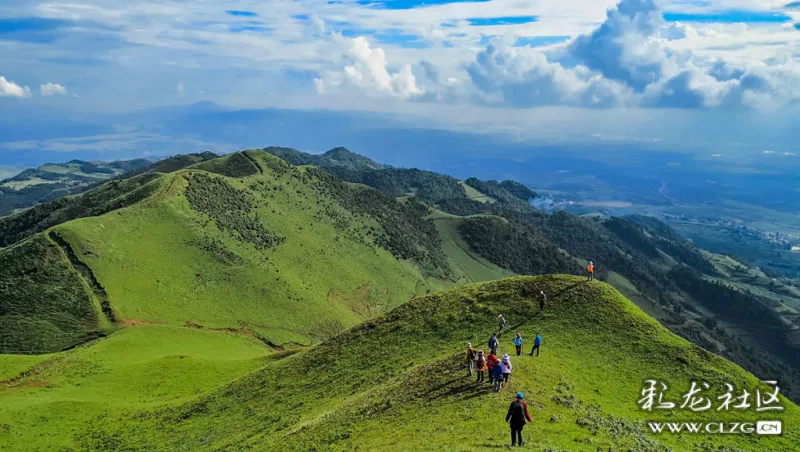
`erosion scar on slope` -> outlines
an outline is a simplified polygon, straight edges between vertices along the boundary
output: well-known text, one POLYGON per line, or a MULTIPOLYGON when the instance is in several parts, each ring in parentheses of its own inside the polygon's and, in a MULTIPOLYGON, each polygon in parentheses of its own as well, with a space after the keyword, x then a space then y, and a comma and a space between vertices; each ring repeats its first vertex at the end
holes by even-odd
POLYGON ((78 258, 70 244, 54 231, 48 233, 49 238, 61 248, 77 272, 86 280, 97 298, 99 299, 102 312, 111 323, 116 323, 115 315, 108 299, 107 293, 103 286, 98 281, 90 268, 78 258))
POLYGON ((246 152, 242 151, 241 154, 251 162, 258 170, 260 174, 264 174, 264 170, 263 169, 253 157, 249 156, 246 152))

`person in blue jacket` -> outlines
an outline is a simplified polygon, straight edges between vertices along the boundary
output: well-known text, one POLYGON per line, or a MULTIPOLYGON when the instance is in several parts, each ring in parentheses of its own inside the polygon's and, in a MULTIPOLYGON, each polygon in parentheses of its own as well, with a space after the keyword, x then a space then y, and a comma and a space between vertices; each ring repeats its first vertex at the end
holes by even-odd
POLYGON ((502 389, 502 385, 504 381, 504 367, 503 363, 498 363, 493 366, 492 370, 495 383, 494 392, 498 392, 502 389))
POLYGON ((516 350, 517 356, 520 356, 522 351, 522 347, 524 342, 520 332, 519 331, 513 341, 516 347, 516 350))
POLYGON ((488 343, 488 346, 491 351, 490 353, 494 355, 497 355, 498 343, 497 334, 493 333, 488 343))
POLYGON ((535 351, 536 352, 536 356, 539 356, 540 351, 540 347, 542 343, 542 339, 541 335, 537 332, 533 347, 531 351, 530 356, 533 356, 535 351))

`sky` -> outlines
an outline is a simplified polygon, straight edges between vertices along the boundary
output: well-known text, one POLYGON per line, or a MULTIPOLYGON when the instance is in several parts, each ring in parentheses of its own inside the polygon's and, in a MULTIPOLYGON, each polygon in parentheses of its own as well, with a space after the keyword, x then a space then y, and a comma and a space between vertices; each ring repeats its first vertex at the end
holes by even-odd
MULTIPOLYGON (((15 125, 0 129, 0 151, 37 150, 36 139, 54 139, 56 127, 40 123, 45 116, 64 129, 64 121, 95 122, 133 112, 211 101, 235 110, 267 108, 378 112, 414 119, 416 125, 481 133, 507 131, 512 139, 544 138, 569 140, 571 136, 601 140, 665 140, 682 144, 747 142, 760 152, 766 148, 788 153, 793 145, 800 103, 800 3, 783 0, 395 0, 147 1, 77 0, 59 1, 5 0, 0 3, 0 120, 15 125), (14 130, 27 127, 32 130, 23 145, 14 130)), ((113 143, 141 138, 126 124, 115 124, 113 143)))

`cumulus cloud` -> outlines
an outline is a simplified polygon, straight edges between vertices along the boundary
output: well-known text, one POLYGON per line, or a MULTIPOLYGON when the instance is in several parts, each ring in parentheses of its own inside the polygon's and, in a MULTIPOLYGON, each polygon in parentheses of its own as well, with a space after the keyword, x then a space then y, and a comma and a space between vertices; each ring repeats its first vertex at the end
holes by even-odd
POLYGON ((4 76, 0 76, 0 96, 9 97, 15 97, 22 98, 31 96, 31 92, 28 86, 22 86, 18 85, 11 81, 6 79, 4 76))
MULTIPOLYGON (((407 99, 466 102, 515 107, 533 107, 551 105, 608 108, 620 106, 662 108, 773 108, 800 103, 800 64, 790 55, 781 60, 730 62, 692 53, 688 50, 675 51, 670 42, 687 39, 716 39, 714 30, 698 30, 686 24, 667 23, 656 0, 621 0, 615 7, 608 10, 604 21, 592 31, 578 36, 556 50, 514 47, 506 40, 493 40, 470 61, 461 66, 467 77, 442 77, 439 69, 427 61, 405 66, 392 75, 386 68, 386 56, 382 48, 371 49, 365 38, 356 38, 348 54, 351 61, 339 75, 338 81, 407 99)), ((332 85, 323 80, 315 82, 320 92, 332 85)))
POLYGON ((41 96, 45 96, 66 95, 68 90, 63 86, 59 84, 50 83, 40 84, 40 92, 41 96))
POLYGON ((465 67, 472 83, 490 104, 502 104, 518 107, 528 107, 548 105, 589 105, 599 107, 609 107, 621 104, 623 99, 630 95, 630 89, 592 73, 585 68, 577 68, 569 70, 557 63, 549 62, 543 53, 527 48, 514 48, 502 41, 495 41, 477 55, 476 60, 465 67))
POLYGON ((358 87, 373 93, 406 99, 417 97, 424 94, 424 90, 419 87, 410 65, 406 64, 402 66, 394 73, 389 70, 386 55, 382 48, 372 48, 366 38, 362 37, 349 39, 350 47, 344 57, 347 62, 343 72, 329 72, 321 77, 314 80, 315 87, 318 93, 325 94, 330 90, 347 85, 358 87))
POLYGON ((569 46, 569 55, 589 68, 602 74, 605 78, 621 82, 639 92, 643 91, 647 86, 661 78, 668 69, 669 60, 666 49, 656 39, 664 22, 661 11, 653 0, 622 0, 615 9, 608 10, 605 22, 590 34, 578 36, 569 46))

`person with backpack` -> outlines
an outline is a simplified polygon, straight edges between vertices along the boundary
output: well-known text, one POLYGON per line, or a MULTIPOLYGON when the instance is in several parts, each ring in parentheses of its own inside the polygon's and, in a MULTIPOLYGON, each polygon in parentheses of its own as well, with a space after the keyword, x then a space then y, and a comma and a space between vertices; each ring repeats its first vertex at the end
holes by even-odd
POLYGON ((540 290, 540 296, 539 303, 540 311, 541 313, 544 309, 546 301, 546 296, 544 292, 540 290))
POLYGON ((486 364, 488 372, 489 382, 490 384, 494 383, 494 367, 499 364, 499 360, 494 353, 490 353, 486 359, 486 364))
POLYGON ((487 368, 487 361, 483 350, 479 350, 476 362, 477 374, 477 383, 483 383, 485 380, 485 376, 487 368))
POLYGON ((592 281, 594 278, 594 265, 592 261, 591 260, 587 266, 587 281, 592 281))
POLYGON ((498 317, 499 327, 499 334, 503 335, 502 334, 505 328, 506 324, 506 320, 502 314, 501 313, 498 317))
POLYGON ((497 337, 497 333, 493 333, 492 336, 489 341, 488 346, 492 355, 497 355, 497 350, 499 343, 497 337))
POLYGON ((529 356, 534 356, 534 352, 536 352, 536 356, 539 356, 540 351, 540 347, 542 343, 542 339, 541 335, 537 332, 534 342, 534 343, 533 347, 529 356))
POLYGON ((521 355, 522 347, 524 342, 521 335, 521 332, 518 332, 513 340, 516 348, 517 357, 521 355))
POLYGON ((512 370, 512 365, 510 361, 510 358, 508 354, 504 354, 501 364, 503 371, 502 377, 503 381, 501 387, 505 385, 509 380, 512 370))
POLYGON ((494 388, 494 392, 499 392, 502 388, 503 381, 504 369, 503 363, 499 362, 494 365, 492 370, 493 372, 493 376, 495 384, 494 388))
POLYGON ((476 365, 476 353, 471 344, 472 343, 467 343, 467 352, 466 356, 469 373, 470 377, 474 374, 476 365))
POLYGON ((524 399, 524 393, 518 392, 515 398, 512 402, 507 412, 506 419, 510 426, 511 432, 512 447, 517 446, 515 445, 523 446, 524 442, 522 436, 522 431, 526 423, 532 422, 532 419, 529 413, 528 406, 524 399))

